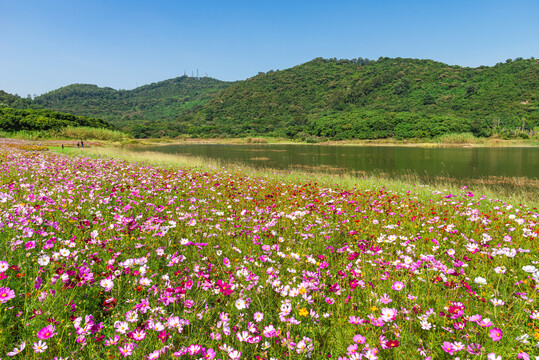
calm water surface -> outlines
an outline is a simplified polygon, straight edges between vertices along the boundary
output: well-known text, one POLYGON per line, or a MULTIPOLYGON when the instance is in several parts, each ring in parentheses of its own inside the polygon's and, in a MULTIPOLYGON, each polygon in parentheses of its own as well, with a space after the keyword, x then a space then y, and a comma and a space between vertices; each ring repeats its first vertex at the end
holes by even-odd
POLYGON ((139 148, 139 150, 206 157, 227 162, 240 162, 256 167, 308 170, 362 174, 373 173, 391 175, 415 174, 421 177, 446 177, 459 180, 468 179, 500 178, 518 177, 537 180, 539 176, 539 148, 429 148, 407 147, 357 147, 302 145, 234 145, 212 144, 190 144, 186 145, 171 145, 139 148))

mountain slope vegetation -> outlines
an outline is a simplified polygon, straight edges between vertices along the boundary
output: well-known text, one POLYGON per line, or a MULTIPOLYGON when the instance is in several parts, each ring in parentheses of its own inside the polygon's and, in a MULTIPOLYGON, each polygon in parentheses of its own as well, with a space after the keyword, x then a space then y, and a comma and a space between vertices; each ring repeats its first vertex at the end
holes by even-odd
POLYGON ((42 107, 74 114, 101 118, 111 122, 118 126, 132 131, 142 124, 145 124, 156 132, 153 136, 159 136, 158 129, 163 133, 166 125, 185 111, 195 106, 205 104, 214 93, 229 86, 231 83, 222 81, 207 77, 198 78, 183 76, 128 90, 117 90, 110 88, 87 84, 73 84, 44 94, 35 98, 34 103, 42 107))
POLYGON ((519 59, 489 67, 468 68, 448 65, 430 60, 380 58, 376 61, 362 59, 344 60, 318 58, 304 64, 285 70, 261 74, 223 90, 204 106, 181 116, 179 120, 185 131, 195 135, 213 135, 240 136, 265 134, 290 137, 327 137, 337 139, 351 138, 430 137, 449 132, 472 132, 479 136, 488 136, 494 131, 513 129, 529 130, 539 126, 538 96, 539 92, 539 66, 536 60, 519 59))

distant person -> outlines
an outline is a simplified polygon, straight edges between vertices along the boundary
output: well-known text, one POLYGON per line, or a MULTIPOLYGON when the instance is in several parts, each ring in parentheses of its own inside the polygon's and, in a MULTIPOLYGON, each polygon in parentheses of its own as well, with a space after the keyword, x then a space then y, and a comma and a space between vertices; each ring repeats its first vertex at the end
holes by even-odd
POLYGON ((64 144, 61 145, 62 149, 64 149, 64 144))
POLYGON ((78 141, 77 143, 77 147, 80 147, 80 143, 78 141))
POLYGON ((84 148, 84 144, 82 140, 81 141, 81 147, 84 148))

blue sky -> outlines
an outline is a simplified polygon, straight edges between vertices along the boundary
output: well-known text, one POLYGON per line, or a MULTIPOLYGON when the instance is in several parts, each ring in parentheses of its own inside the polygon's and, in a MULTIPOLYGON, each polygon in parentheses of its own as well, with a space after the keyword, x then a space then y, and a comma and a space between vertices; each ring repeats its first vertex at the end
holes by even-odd
POLYGON ((128 89, 197 71, 222 80, 244 79, 263 71, 289 68, 317 57, 355 58, 360 57, 375 59, 381 56, 423 58, 465 66, 493 65, 508 58, 539 56, 539 0, 517 1, 439 1, 435 0, 425 1, 321 1, 313 0, 233 1, 179 0, 175 1, 99 0, 84 1, 72 0, 0 0, 0 89, 23 96, 42 93, 73 83, 89 83, 120 89, 128 89))

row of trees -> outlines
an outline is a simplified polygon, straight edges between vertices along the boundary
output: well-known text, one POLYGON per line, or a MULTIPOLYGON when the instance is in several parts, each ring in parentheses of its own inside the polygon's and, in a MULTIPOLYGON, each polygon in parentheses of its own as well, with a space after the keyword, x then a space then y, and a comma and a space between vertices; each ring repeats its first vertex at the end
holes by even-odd
POLYGON ((58 130, 64 127, 71 126, 80 126, 100 128, 113 129, 113 125, 103 120, 93 118, 62 113, 46 109, 16 109, 5 107, 0 107, 0 130, 8 132, 14 132, 24 130, 30 131, 39 130, 58 130))

